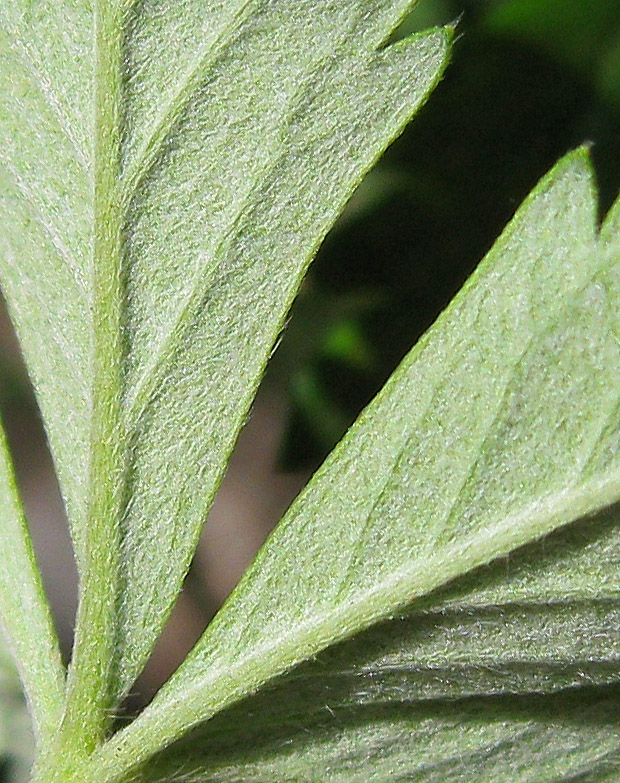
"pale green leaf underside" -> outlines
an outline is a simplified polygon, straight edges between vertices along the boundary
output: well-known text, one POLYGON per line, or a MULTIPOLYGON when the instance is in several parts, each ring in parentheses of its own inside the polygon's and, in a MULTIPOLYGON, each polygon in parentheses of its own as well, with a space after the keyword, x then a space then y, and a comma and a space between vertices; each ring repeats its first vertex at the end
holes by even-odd
MULTIPOLYGON (((37 740, 47 739, 55 729, 61 714, 64 692, 64 676, 56 638, 19 499, 2 424, 0 422, 0 550, 2 554, 2 566, 0 572, 0 633, 4 635, 15 657, 23 683, 29 699, 37 740)), ((20 718, 16 710, 15 720, 17 728, 20 718)))
MULTIPOLYGON (((534 191, 459 296, 409 356, 291 508, 224 609, 174 677, 133 725, 118 735, 104 754, 147 755, 285 670, 407 605, 411 600, 558 527, 614 502, 620 494, 620 474, 617 453, 620 369, 617 299, 620 282, 618 238, 609 223, 602 239, 597 238, 595 196, 587 154, 582 150, 565 158, 534 191)), ((405 653, 420 671, 436 665, 447 674, 464 654, 470 672, 460 683, 458 673, 448 678, 443 694, 561 687, 617 677, 617 582, 595 551, 591 554, 601 570, 598 591, 589 565, 571 590, 571 570, 560 568, 515 604, 495 587, 473 610, 491 613, 488 633, 479 634, 470 648, 447 645, 445 635, 464 618, 449 618, 425 648, 405 653), (529 650, 531 668, 518 687, 510 685, 510 672, 528 652, 519 625, 539 635, 546 622, 559 636, 529 650), (509 677, 475 677, 495 639, 505 638, 515 657, 497 660, 509 677), (549 665, 547 683, 535 666, 554 657, 562 661, 557 681, 549 665), (590 620, 582 646, 573 638, 579 611, 590 620), (591 665, 582 677, 578 666, 594 643, 591 665), (555 606, 542 612, 541 597, 555 591, 555 606), (589 608, 582 603, 594 597, 598 601, 589 608), (602 628, 599 649, 593 640, 602 628)), ((424 677, 420 677, 415 698, 424 697, 424 677)), ((431 681, 427 697, 440 695, 431 681)), ((420 627, 434 621, 418 616, 420 627)), ((469 599, 460 596, 455 611, 469 599)))
POLYGON ((189 562, 206 507, 212 498, 274 342, 310 258, 352 190, 390 138, 397 133, 434 84, 446 60, 446 36, 441 31, 378 54, 372 49, 395 21, 396 3, 370 3, 270 3, 247 20, 215 65, 211 79, 166 156, 176 167, 180 149, 186 149, 180 172, 163 163, 149 174, 150 189, 129 229, 136 259, 128 286, 135 347, 129 358, 128 416, 134 431, 131 498, 126 520, 125 630, 135 651, 126 665, 128 683, 161 625, 161 611, 173 601, 189 562), (163 270, 160 282, 147 261, 160 257, 171 237, 179 252, 163 270), (192 190, 190 176, 209 155, 209 167, 192 190), (170 280, 179 277, 179 301, 171 295, 170 280), (157 215, 159 236, 152 239, 151 216, 157 215), (134 586, 143 580, 153 585, 146 595, 134 586), (282 54, 294 50, 293 66, 282 54), (198 204, 190 219, 190 203, 198 204))
POLYGON ((85 521, 89 470, 89 425, 91 413, 92 299, 89 248, 92 227, 91 140, 85 137, 92 123, 91 81, 92 37, 86 3, 14 2, 0 5, 0 217, 0 282, 24 351, 50 437, 69 516, 76 527, 85 521))
POLYGON ((543 698, 535 696, 392 705, 388 701, 369 707, 347 710, 325 703, 320 713, 290 712, 286 721, 272 720, 268 698, 290 700, 290 691, 282 690, 255 700, 256 711, 249 715, 240 708, 215 719, 212 730, 205 738, 199 732, 155 760, 138 780, 209 783, 305 783, 322 781, 349 783, 456 783, 472 780, 488 783, 599 783, 617 781, 620 752, 620 698, 617 689, 594 693, 583 690, 543 698))
MULTIPOLYGON (((449 32, 438 31, 377 51, 413 1, 409 0, 187 0, 171 3, 148 0, 127 7, 123 37, 124 58, 122 152, 111 201, 123 205, 123 276, 124 377, 121 443, 107 445, 127 463, 124 481, 123 545, 117 642, 119 689, 127 689, 145 662, 179 590, 201 526, 275 340, 309 260, 356 184, 433 88, 446 64, 449 32)), ((0 82, 1 233, 0 277, 39 398, 65 498, 81 570, 85 568, 91 464, 93 313, 102 309, 94 300, 92 179, 94 167, 92 138, 93 24, 90 2, 21 1, 0 8, 0 72, 11 75, 0 82)))
POLYGON ((28 770, 33 759, 34 744, 31 727, 24 696, 17 673, 4 639, 0 633, 0 763, 3 767, 3 778, 8 783, 22 783, 27 780, 28 770))
POLYGON ((552 769, 558 780, 570 780, 577 771, 587 770, 593 780, 601 780, 620 763, 618 690, 579 688, 574 696, 538 698, 531 693, 617 682, 620 676, 620 570, 620 524, 615 514, 607 511, 555 532, 544 539, 455 581, 451 586, 433 594, 405 616, 381 623, 330 649, 207 723, 200 731, 156 757, 143 774, 145 780, 175 779, 179 771, 201 771, 194 778, 204 781, 245 781, 290 780, 361 780, 365 769, 369 780, 392 781, 397 771, 407 780, 458 780, 464 769, 458 758, 475 779, 549 781, 552 769), (591 709, 593 699, 606 702, 601 709, 591 709))
POLYGON ((532 695, 582 685, 617 683, 620 674, 619 599, 620 525, 614 511, 607 511, 567 527, 469 574, 420 601, 408 615, 381 623, 319 655, 262 691, 221 714, 153 760, 141 773, 144 780, 256 781, 369 780, 461 780, 467 769, 467 779, 536 781, 571 780, 583 771, 591 781, 611 780, 620 760, 618 690, 579 688, 570 696, 540 698, 532 695))
MULTIPOLYGON (((407 359, 294 505, 196 651, 143 715, 94 756, 89 775, 111 781, 214 714, 180 771, 176 745, 144 777, 184 774, 211 781, 402 780, 478 780, 608 780, 617 773, 619 671, 618 526, 615 508, 482 569, 475 568, 619 499, 618 449, 620 204, 616 205, 598 238, 594 189, 583 151, 567 157, 534 192, 461 294, 407 359), (605 698, 549 694, 589 683, 607 686, 605 698)), ((437 31, 378 51, 411 0, 245 0, 165 3, 149 0, 127 8, 124 31, 122 155, 110 200, 123 206, 123 361, 122 420, 112 451, 128 460, 124 486, 123 539, 117 643, 119 691, 129 687, 148 655, 181 584, 200 527, 264 366, 308 261, 353 187, 434 86, 445 63, 449 33, 437 31)), ((0 7, 0 75, 0 174, 0 276, 39 397, 72 525, 80 569, 85 563, 91 476, 93 313, 101 310, 93 285, 92 13, 90 3, 20 2, 0 7)), ((26 558, 44 633, 49 629, 13 488, 4 493, 19 557, 26 558)), ((49 673, 35 661, 31 699, 58 675, 53 649, 49 673)), ((51 725, 57 717, 55 685, 35 712, 51 725)), ((31 651, 17 649, 27 687, 31 651)), ((9 569, 5 601, 22 600, 26 593, 11 594, 9 569)))
POLYGON ((342 706, 349 707, 380 703, 515 693, 548 692, 583 685, 620 683, 620 576, 620 521, 605 511, 597 517, 577 523, 471 574, 414 604, 414 609, 403 616, 383 622, 324 652, 311 666, 291 673, 292 690, 309 702, 342 706))

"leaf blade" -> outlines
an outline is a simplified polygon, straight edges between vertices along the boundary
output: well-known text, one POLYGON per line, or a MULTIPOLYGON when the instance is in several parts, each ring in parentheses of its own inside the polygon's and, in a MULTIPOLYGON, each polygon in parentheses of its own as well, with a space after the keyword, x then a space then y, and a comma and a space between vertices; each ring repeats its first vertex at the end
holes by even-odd
POLYGON ((112 706, 126 692, 144 664, 180 590, 203 521, 277 335, 311 256, 361 177, 429 95, 447 62, 450 31, 437 31, 404 44, 377 51, 414 0, 358 0, 344 5, 334 0, 246 0, 239 2, 130 3, 105 0, 58 5, 47 0, 39 4, 15 3, 0 13, 7 74, 25 52, 30 66, 2 84, 3 206, 8 227, 0 276, 42 410, 70 521, 80 576, 80 600, 69 693, 74 731, 96 736, 112 706), (98 704, 96 718, 83 714, 98 704))
POLYGON ((0 50, 2 78, 0 82, 0 193, 3 228, 0 237, 0 278, 13 324, 18 334, 43 417, 72 530, 79 549, 78 530, 85 524, 89 465, 89 429, 91 398, 88 370, 92 356, 88 241, 92 219, 88 146, 90 69, 88 3, 77 2, 67 9, 56 3, 27 4, 16 2, 0 8, 0 50), (70 66, 76 61, 84 64, 79 70, 70 66))
POLYGON ((370 48, 373 36, 385 35, 383 16, 394 17, 399 4, 376 4, 378 20, 362 18, 362 5, 308 4, 257 4, 228 57, 239 61, 233 67, 225 57, 220 67, 232 84, 216 73, 214 96, 229 95, 223 108, 206 100, 198 109, 217 129, 216 150, 226 141, 225 161, 191 181, 201 188, 215 182, 194 220, 214 228, 200 250, 195 238, 182 242, 184 260, 174 259, 160 272, 165 283, 154 281, 148 259, 162 254, 170 231, 196 231, 185 226, 185 198, 169 196, 188 179, 172 173, 183 161, 156 168, 147 183, 161 177, 139 203, 141 215, 169 213, 156 236, 146 237, 147 228, 138 217, 132 227, 128 281, 130 326, 134 342, 127 361, 128 384, 125 404, 127 427, 132 432, 130 473, 131 499, 124 520, 124 580, 120 644, 126 651, 119 663, 123 686, 127 688, 143 664, 179 589, 204 519, 274 343, 306 267, 319 242, 366 169, 427 96, 446 63, 449 32, 434 32, 402 47, 377 54, 370 48), (282 51, 299 35, 294 23, 320 9, 314 37, 295 54, 307 72, 287 74, 281 94, 291 94, 269 114, 274 75, 260 59, 283 69, 282 51), (255 147, 256 123, 275 122, 275 129, 262 138, 266 152, 244 151, 241 170, 225 169, 236 197, 221 211, 221 170, 241 142, 230 143, 236 133, 255 147), (248 88, 253 101, 268 102, 247 125, 234 131, 235 113, 227 102, 246 104, 248 88), (276 28, 271 16, 284 20, 289 12, 293 15, 280 29, 285 41, 260 48, 276 28), (356 36, 371 39, 361 48, 340 17, 355 25, 356 36), (150 240, 159 251, 142 252, 150 240), (178 216, 169 206, 178 201, 178 216), (332 51, 334 36, 341 48, 332 51))
POLYGON ((542 699, 530 695, 521 699, 480 699, 395 706, 386 703, 350 711, 325 706, 321 715, 290 714, 288 721, 271 723, 269 709, 264 717, 235 710, 219 719, 216 733, 196 734, 156 759, 138 779, 146 781, 160 779, 162 773, 173 780, 198 779, 207 783, 229 783, 241 779, 255 783, 271 780, 301 781, 313 778, 331 781, 417 781, 421 783, 458 782, 465 776, 491 783, 509 778, 520 783, 549 780, 565 783, 583 778, 595 782, 617 779, 618 740, 617 689, 563 694, 542 699))
POLYGON ((62 713, 64 698, 64 675, 58 643, 20 502, 3 429, 0 424, 0 534, 5 562, 0 575, 0 624, 12 651, 28 698, 37 742, 41 744, 49 741, 57 727, 62 713))
POLYGON ((593 187, 586 153, 582 150, 563 159, 535 190, 461 294, 404 363, 290 510, 229 602, 183 665, 146 711, 110 747, 117 751, 126 743, 166 743, 265 681, 266 671, 281 672, 336 641, 357 632, 444 583, 560 526, 616 501, 620 487, 615 451, 604 446, 618 429, 605 421, 618 410, 605 373, 618 366, 614 317, 607 305, 615 293, 616 259, 597 245, 593 187), (500 476, 509 476, 505 464, 515 465, 515 476, 503 493, 500 476), (466 405, 453 407, 461 389, 471 387, 466 405), (593 464, 592 454, 606 452, 609 461, 593 464), (266 595, 279 606, 277 614, 259 598, 266 595), (364 541, 363 558, 354 552, 360 537, 364 541), (528 468, 532 495, 522 479, 528 468), (566 410, 583 411, 571 420, 566 410), (607 411, 590 404, 603 400, 607 411))
POLYGON ((617 683, 620 674, 617 626, 619 527, 617 509, 576 523, 462 578, 414 605, 408 614, 380 624, 332 648, 219 715, 151 761, 142 774, 144 780, 178 776, 190 771, 204 781, 224 781, 242 773, 248 779, 350 779, 393 780, 397 769, 407 780, 459 779, 465 768, 479 780, 547 780, 552 768, 559 781, 583 771, 592 780, 606 780, 615 768, 618 752, 615 707, 610 707, 605 724, 582 706, 606 700, 610 688, 592 688, 593 683, 617 683), (556 689, 564 689, 564 695, 549 696, 556 689))

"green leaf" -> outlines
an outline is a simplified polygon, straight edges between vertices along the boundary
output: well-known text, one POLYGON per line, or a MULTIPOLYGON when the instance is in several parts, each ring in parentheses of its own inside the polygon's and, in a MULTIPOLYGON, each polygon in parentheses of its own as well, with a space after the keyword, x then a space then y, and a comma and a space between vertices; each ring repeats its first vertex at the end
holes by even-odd
POLYGON ((459 296, 416 347, 299 497, 223 610, 170 682, 134 722, 105 742, 113 711, 144 664, 178 594, 200 529, 289 306, 315 250, 362 176, 426 98, 445 66, 452 30, 434 31, 385 45, 413 0, 172 0, 19 1, 0 6, 0 278, 40 401, 72 528, 80 577, 80 604, 66 702, 58 654, 3 440, 0 451, 0 501, 9 566, 0 580, 0 613, 25 683, 43 752, 34 778, 43 783, 117 783, 128 779, 281 780, 462 780, 464 772, 478 780, 606 780, 617 776, 619 659, 618 502, 620 495, 620 323, 620 201, 597 231, 595 190, 585 150, 567 156, 534 191, 459 296))
MULTIPOLYGON (((124 620, 133 651, 126 664, 125 682, 131 681, 160 626, 162 607, 170 606, 189 563, 205 511, 211 501, 273 345, 310 257, 363 173, 427 95, 445 65, 447 34, 438 31, 377 54, 375 50, 406 6, 401 2, 300 2, 260 3, 245 21, 220 31, 211 72, 199 101, 190 101, 191 114, 163 155, 167 164, 150 172, 148 193, 140 190, 131 224, 129 295, 129 328, 135 337, 128 361, 129 392, 126 402, 130 425, 133 429, 132 497, 127 516, 126 553, 127 571, 124 620), (154 274, 152 258, 170 257, 154 274), (153 585, 147 594, 131 585, 144 581, 153 585), (177 561, 177 578, 171 580, 171 563, 177 561), (173 258, 168 250, 171 239, 178 252, 173 258)), ((152 88, 160 90, 159 74, 152 88)), ((150 63, 148 51, 139 54, 150 63)))
MULTIPOLYGON (((2 426, 0 423, 0 543, 4 563, 0 572, 0 626, 14 655, 30 705, 36 738, 40 742, 49 738, 60 719, 64 695, 64 675, 56 637, 19 498, 2 426)), ((16 710, 15 721, 19 721, 16 710)))
MULTIPOLYGON (((620 354, 617 301, 620 283, 618 260, 620 240, 608 224, 600 241, 596 229, 596 201, 587 153, 582 149, 564 159, 534 191, 460 294, 407 358, 291 508, 223 609, 173 678, 135 722, 111 741, 102 758, 144 758, 284 671, 387 617, 451 580, 587 514, 610 505, 620 497, 620 472, 618 463, 620 354)), ((561 631, 558 648, 574 630, 569 611, 550 612, 550 624, 561 631)), ((530 627, 542 627, 534 612, 517 609, 512 650, 518 654, 518 624, 526 615, 530 627)), ((472 668, 490 640, 483 636, 471 650, 472 668)), ((613 639, 602 642, 603 660, 616 661, 613 639)), ((601 623, 615 623, 617 606, 601 612, 601 623)), ((561 671, 555 687, 564 687, 578 672, 561 671)), ((553 588, 559 593, 568 586, 560 575, 553 588)), ((437 638, 435 653, 446 643, 437 638)))
POLYGON ((197 732, 155 760, 137 780, 144 781, 199 781, 203 783, 295 783, 312 780, 348 783, 403 781, 419 783, 461 783, 464 779, 492 783, 507 780, 516 783, 557 783, 618 781, 617 761, 620 750, 619 691, 601 694, 581 690, 542 699, 534 696, 398 705, 383 704, 346 711, 324 702, 321 713, 289 712, 284 721, 280 714, 274 722, 270 709, 276 699, 290 700, 291 687, 268 694, 274 701, 258 698, 251 715, 237 708, 216 719, 207 738, 197 732))
POLYGON ((71 524, 81 579, 81 596, 71 673, 67 734, 77 731, 92 748, 120 694, 127 690, 146 661, 180 589, 203 521, 288 309, 312 255, 363 175, 424 101, 445 68, 452 30, 435 30, 385 48, 384 41, 413 4, 412 0, 281 0, 252 0, 125 3, 113 0, 32 3, 22 0, 0 7, 0 178, 1 240, 0 277, 40 403, 71 524))
MULTIPOLYGON (((373 704, 505 694, 545 693, 580 685, 620 683, 620 580, 616 572, 620 559, 620 525, 617 518, 607 512, 562 530, 513 554, 508 560, 499 560, 416 603, 405 615, 380 623, 323 653, 307 670, 294 670, 288 683, 306 712, 312 712, 310 705, 352 708, 373 704)), ((282 701, 284 711, 290 710, 290 704, 282 701)), ((244 709, 254 710, 248 701, 244 709)))
POLYGON ((3 779, 8 783, 25 783, 34 754, 34 744, 30 722, 23 692, 21 688, 17 672, 3 638, 0 634, 0 763, 3 769, 3 779))
POLYGON ((91 32, 86 3, 14 2, 0 7, 0 212, 3 221, 0 236, 0 279, 44 416, 69 516, 76 531, 85 524, 89 483, 89 431, 92 403, 90 370, 92 358, 91 292, 91 266, 88 254, 92 225, 91 169, 89 129, 91 125, 91 32))
POLYGON ((225 781, 244 768, 243 780, 348 780, 366 760, 368 779, 389 780, 388 770, 398 768, 408 780, 458 779, 457 755, 477 779, 548 780, 552 768, 559 780, 583 766, 598 780, 595 760, 615 756, 620 748, 617 690, 581 688, 573 696, 539 699, 532 694, 620 681, 620 525, 615 508, 556 531, 548 537, 461 578, 415 605, 406 615, 379 624, 334 647, 209 721, 204 727, 157 756, 142 772, 144 780, 174 779, 179 770, 200 770, 200 781, 225 781), (595 699, 604 703, 604 708, 591 708, 595 699))

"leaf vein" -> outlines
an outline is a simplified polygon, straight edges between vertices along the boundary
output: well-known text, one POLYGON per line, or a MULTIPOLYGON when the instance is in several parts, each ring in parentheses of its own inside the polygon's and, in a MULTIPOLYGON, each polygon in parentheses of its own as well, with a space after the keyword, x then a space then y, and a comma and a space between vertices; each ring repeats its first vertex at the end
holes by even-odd
MULTIPOLYGON (((61 102, 51 84, 41 71, 37 69, 27 49, 20 40, 19 35, 9 37, 14 43, 11 49, 17 56, 22 65, 22 69, 29 82, 41 95, 45 103, 51 110, 61 130, 71 145, 82 170, 86 176, 90 178, 90 163, 88 157, 71 128, 71 124, 61 102)), ((5 30, 2 30, 3 37, 9 38, 5 30)))
POLYGON ((64 243, 51 223, 45 219, 36 204, 36 200, 32 192, 9 161, 2 157, 1 159, 10 175, 14 194, 22 200, 32 218, 53 249, 58 258, 71 270, 73 278, 82 294, 86 294, 87 284, 82 270, 70 251, 64 243))
POLYGON ((185 71, 181 80, 175 84, 176 91, 169 97, 162 110, 148 130, 144 139, 133 160, 129 165, 120 182, 120 187, 123 204, 127 207, 140 186, 154 165, 158 155, 170 133, 181 116, 208 70, 213 66, 231 38, 232 35, 250 11, 256 0, 244 0, 226 22, 216 39, 201 47, 185 71))

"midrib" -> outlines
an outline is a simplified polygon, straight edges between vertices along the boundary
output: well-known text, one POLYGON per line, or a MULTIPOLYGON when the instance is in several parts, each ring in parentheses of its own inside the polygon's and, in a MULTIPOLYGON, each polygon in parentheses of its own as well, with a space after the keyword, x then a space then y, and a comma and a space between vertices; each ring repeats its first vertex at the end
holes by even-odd
POLYGON ((606 507, 617 500, 620 490, 620 473, 614 465, 607 473, 545 498, 539 498, 512 516, 498 520, 493 529, 480 531, 461 543, 440 553, 423 564, 407 564, 371 590, 364 590, 349 602, 299 624, 289 633, 257 643, 247 655, 231 660, 203 658, 198 664, 206 674, 192 678, 191 683, 174 694, 175 682, 184 675, 182 667, 136 720, 109 740, 98 752, 93 761, 92 781, 99 783, 116 783, 151 756, 174 742, 195 726, 262 687, 300 662, 316 655, 322 650, 365 629, 450 581, 586 515, 606 507), (351 617, 355 617, 355 632, 351 630, 351 617))
POLYGON ((77 544, 77 554, 81 579, 74 651, 69 673, 66 715, 62 732, 72 746, 88 753, 103 739, 111 717, 113 660, 117 626, 116 608, 120 550, 119 544, 124 454, 121 425, 122 299, 121 267, 123 248, 123 212, 117 196, 121 159, 121 107, 123 39, 122 4, 113 0, 97 0, 94 11, 95 81, 93 86, 94 106, 94 180, 93 189, 94 221, 92 238, 93 404, 91 431, 89 504, 86 526, 77 544))

